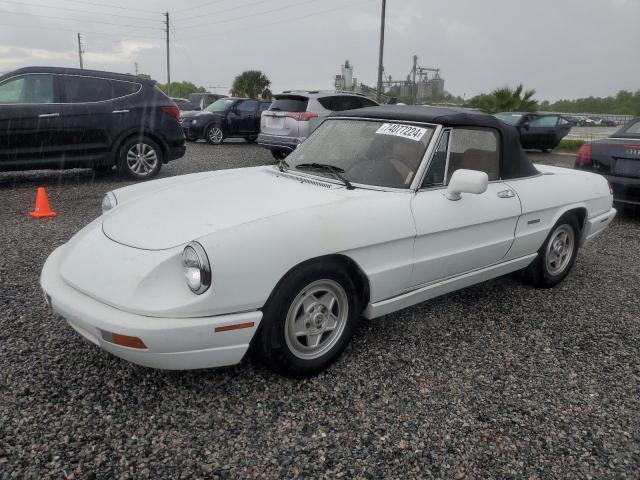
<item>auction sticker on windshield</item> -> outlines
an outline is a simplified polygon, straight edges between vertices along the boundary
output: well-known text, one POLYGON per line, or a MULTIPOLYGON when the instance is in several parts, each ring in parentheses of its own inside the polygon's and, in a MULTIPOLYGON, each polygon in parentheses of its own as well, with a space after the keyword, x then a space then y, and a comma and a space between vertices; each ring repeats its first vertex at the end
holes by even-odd
POLYGON ((396 136, 413 140, 420 141, 427 131, 428 129, 409 125, 397 124, 384 123, 376 132, 377 134, 390 135, 396 136))

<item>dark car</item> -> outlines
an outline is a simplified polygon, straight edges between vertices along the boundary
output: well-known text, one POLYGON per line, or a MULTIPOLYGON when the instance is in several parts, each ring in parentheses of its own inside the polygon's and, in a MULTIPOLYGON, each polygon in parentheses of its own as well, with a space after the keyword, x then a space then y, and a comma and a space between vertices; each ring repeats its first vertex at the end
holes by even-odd
POLYGON ((136 76, 97 71, 49 67, 28 67, 0 76, 0 170, 53 169, 87 167, 99 170, 110 170, 115 165, 121 173, 138 180, 151 178, 159 172, 163 163, 182 157, 185 152, 185 138, 178 122, 179 112, 175 104, 150 81, 141 79, 136 76))
POLYGON ((517 128, 520 134, 520 140, 524 149, 539 149, 545 152, 553 150, 568 133, 572 127, 572 122, 560 115, 554 114, 544 114, 521 112, 502 112, 494 115, 500 120, 517 128))
POLYGON ((271 101, 242 98, 223 98, 206 107, 203 111, 181 112, 180 121, 186 137, 192 141, 203 138, 211 144, 216 145, 221 144, 225 138, 244 138, 248 141, 253 142, 257 139, 260 129, 260 123, 261 113, 269 108, 271 101))
POLYGON ((176 105, 179 109, 181 111, 192 111, 197 110, 196 106, 191 103, 188 99, 176 97, 171 97, 171 99, 176 105))
POLYGON ((208 106, 218 100, 222 98, 226 98, 226 95, 215 94, 209 93, 194 93, 189 95, 187 99, 194 107, 192 110, 204 110, 208 106))
POLYGON ((617 203, 640 206, 640 118, 636 118, 622 127, 608 138, 584 144, 580 149, 575 161, 575 168, 601 174, 607 178, 613 190, 614 199, 617 203))

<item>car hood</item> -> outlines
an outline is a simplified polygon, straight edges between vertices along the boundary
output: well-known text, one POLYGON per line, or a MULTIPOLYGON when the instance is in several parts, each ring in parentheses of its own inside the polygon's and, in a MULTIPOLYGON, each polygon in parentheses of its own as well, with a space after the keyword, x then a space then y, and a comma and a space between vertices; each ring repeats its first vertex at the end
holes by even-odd
POLYGON ((256 167, 213 172, 209 175, 185 176, 183 181, 178 181, 149 192, 147 186, 145 195, 126 201, 104 216, 102 227, 104 234, 115 242, 140 249, 153 250, 169 249, 210 234, 295 210, 330 204, 348 199, 351 194, 340 185, 315 181, 301 182, 301 177, 281 173, 272 167, 256 167))

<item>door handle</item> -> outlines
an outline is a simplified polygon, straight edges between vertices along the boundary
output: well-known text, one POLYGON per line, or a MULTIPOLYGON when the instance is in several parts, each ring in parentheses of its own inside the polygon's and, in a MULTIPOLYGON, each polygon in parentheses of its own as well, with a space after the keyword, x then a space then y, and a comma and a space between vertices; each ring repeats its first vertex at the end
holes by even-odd
POLYGON ((39 114, 39 118, 51 118, 58 117, 61 115, 58 113, 49 113, 47 114, 39 114))
POLYGON ((129 113, 129 110, 125 109, 126 110, 116 110, 112 111, 112 114, 122 114, 129 113))
POLYGON ((500 198, 511 198, 515 197, 515 193, 512 190, 508 189, 506 190, 504 190, 497 193, 497 196, 500 198))

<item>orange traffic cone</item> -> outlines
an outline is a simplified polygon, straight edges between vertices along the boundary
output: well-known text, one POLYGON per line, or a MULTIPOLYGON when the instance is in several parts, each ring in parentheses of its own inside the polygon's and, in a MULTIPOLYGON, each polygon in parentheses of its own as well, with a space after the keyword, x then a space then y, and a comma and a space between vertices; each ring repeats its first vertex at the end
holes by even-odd
POLYGON ((46 192, 44 187, 37 187, 36 202, 34 211, 29 212, 29 216, 33 218, 40 218, 55 217, 56 213, 50 209, 49 203, 47 197, 46 192))

